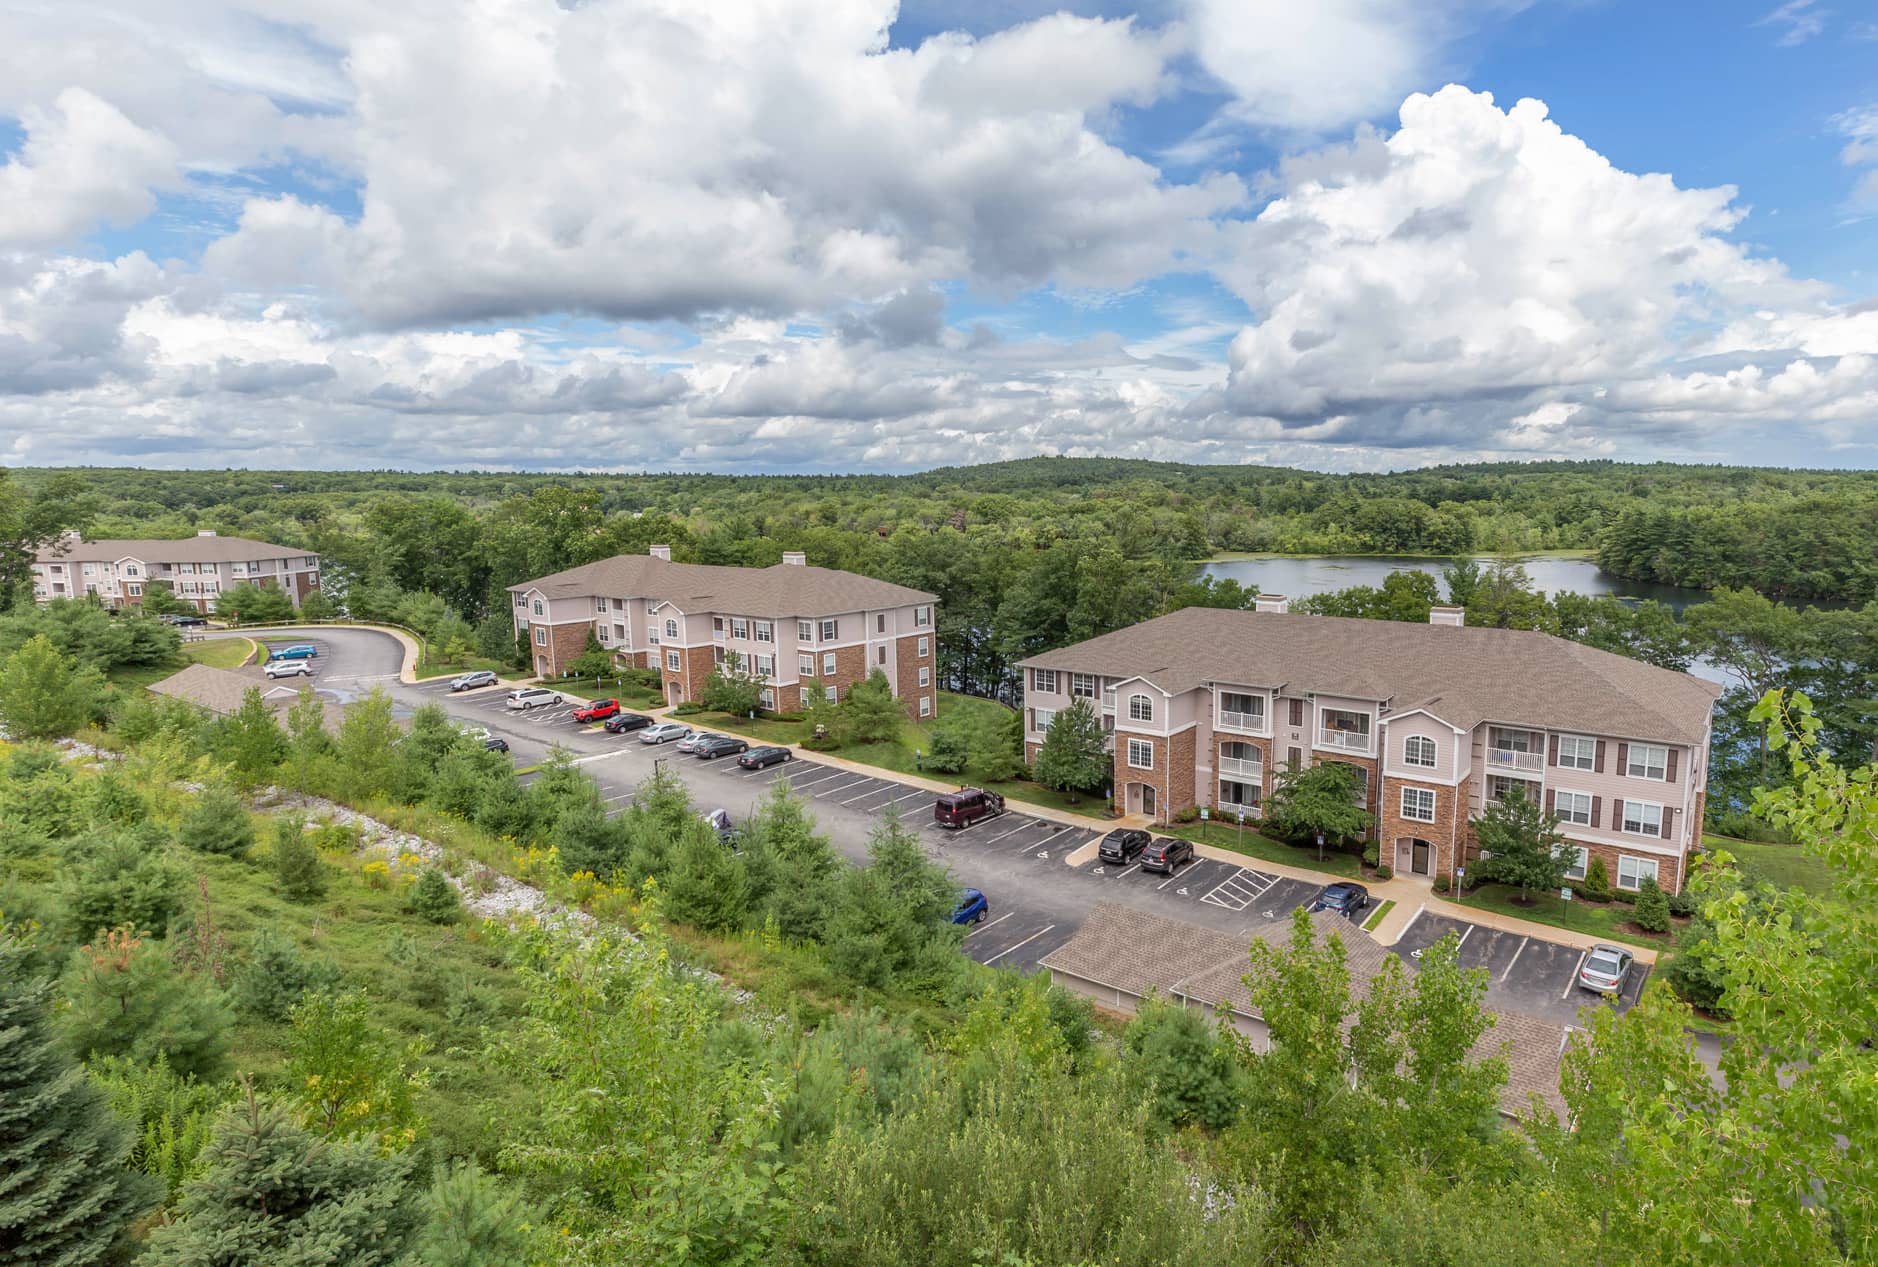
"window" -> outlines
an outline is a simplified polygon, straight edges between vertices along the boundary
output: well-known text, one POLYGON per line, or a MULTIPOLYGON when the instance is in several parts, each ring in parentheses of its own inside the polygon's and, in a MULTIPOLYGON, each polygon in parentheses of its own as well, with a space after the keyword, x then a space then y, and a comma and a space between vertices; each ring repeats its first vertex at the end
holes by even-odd
POLYGON ((1414 787, 1403 787, 1401 798, 1401 815, 1403 819, 1430 823, 1435 822, 1436 795, 1433 789, 1414 787))
POLYGON ((666 668, 672 671, 679 671, 681 667, 681 659, 679 651, 669 650, 666 654, 666 668))
POLYGON ((596 612, 603 612, 607 611, 607 601, 603 598, 595 598, 595 608, 596 612))
POLYGON ((514 605, 517 607, 526 607, 528 602, 526 595, 518 592, 514 597, 514 605))
POLYGON ((1132 768, 1150 770, 1154 768, 1154 749, 1152 743, 1144 740, 1130 739, 1128 743, 1127 752, 1128 765, 1132 768))
POLYGON ((1644 879, 1656 882, 1659 876, 1659 865, 1656 860, 1620 855, 1618 862, 1617 888, 1628 891, 1639 890, 1644 879))
POLYGON ((1289 702, 1289 724, 1294 727, 1303 726, 1303 700, 1294 699, 1289 702))
POLYGON ((1080 673, 1071 673, 1071 695, 1076 698, 1093 699, 1096 694, 1096 678, 1094 674, 1080 673))
POLYGON ((916 654, 917 658, 924 658, 928 656, 929 652, 929 640, 925 637, 920 637, 917 642, 916 654))
POLYGON ((815 677, 816 667, 816 661, 813 653, 800 653, 798 657, 798 668, 799 676, 808 677, 815 677))
POLYGON ((1563 791, 1559 791, 1554 794, 1553 814, 1562 822, 1588 826, 1591 822, 1592 802, 1591 794, 1563 791))
POLYGON ((611 607, 614 612, 622 612, 624 609, 624 601, 618 598, 611 599, 611 607))
POLYGON ((932 610, 930 606, 915 607, 915 627, 926 627, 932 624, 932 610))
POLYGON ((535 645, 539 647, 545 647, 547 644, 547 632, 545 628, 537 626, 534 630, 534 637, 535 645))
POLYGON ((754 623, 755 637, 756 641, 770 643, 774 642, 773 631, 773 624, 769 621, 759 620, 754 623))
POLYGON ((1222 808, 1230 811, 1239 812, 1259 809, 1262 798, 1262 789, 1259 784, 1230 780, 1221 780, 1220 785, 1219 802, 1222 808))
POLYGON ((647 614, 655 614, 659 606, 658 600, 654 599, 648 599, 645 603, 647 614))
POLYGON ((1630 777, 1663 781, 1666 776, 1667 750, 1664 746, 1632 744, 1628 746, 1628 761, 1626 772, 1630 777))
POLYGON ((749 633, 749 627, 747 619, 739 617, 732 617, 730 624, 731 637, 741 640, 747 640, 749 633))
POLYGON ((95 576, 97 573, 97 564, 87 562, 83 564, 83 574, 87 576, 95 576))
POLYGON ((1129 716, 1132 721, 1145 722, 1152 722, 1154 718, 1153 700, 1145 694, 1132 694, 1129 700, 1129 716))
POLYGON ((1408 765, 1429 768, 1435 767, 1437 760, 1437 744, 1431 737, 1411 735, 1405 740, 1404 751, 1404 763, 1408 765))
POLYGON ((1588 849, 1577 846, 1574 850, 1574 860, 1564 873, 1566 878, 1572 880, 1583 880, 1587 874, 1588 864, 1588 849))
POLYGON ((125 571, 125 575, 129 577, 135 577, 139 576, 139 569, 137 564, 126 564, 125 571))
POLYGON ((877 633, 882 634, 886 633, 886 617, 884 613, 877 613, 877 633))
POLYGON ((756 674, 764 678, 773 677, 775 664, 773 656, 760 654, 753 657, 754 670, 756 674))
POLYGON ((877 664, 881 666, 885 665, 887 661, 887 648, 884 645, 877 647, 877 664))
POLYGON ((1037 708, 1032 710, 1033 716, 1033 732, 1046 735, 1056 715, 1056 710, 1050 709, 1037 708))
POLYGON ((723 617, 713 617, 713 635, 715 639, 722 640, 725 635, 725 623, 723 617))
POLYGON ((607 626, 603 625, 596 625, 595 627, 597 640, 603 644, 609 642, 609 631, 607 626))
POLYGON ((1058 690, 1057 671, 1052 669, 1033 669, 1032 674, 1033 681, 1032 685, 1035 692, 1053 694, 1058 690))
POLYGON ((824 688, 824 696, 825 700, 832 702, 837 699, 837 686, 831 685, 824 688))
POLYGON ((143 592, 142 585, 133 583, 128 585, 128 592, 130 596, 136 597, 140 597, 143 592))
POLYGON ((713 647, 713 665, 720 666, 726 662, 726 650, 721 647, 713 647))
POLYGON ((1595 763, 1596 739, 1580 736, 1561 736, 1558 741, 1558 754, 1557 765, 1561 767, 1588 771, 1593 770, 1595 763))
POLYGON ((1622 825, 1625 833, 1661 837, 1663 810, 1660 805, 1630 800, 1623 802, 1622 825))
POLYGON ((800 704, 805 708, 810 705, 812 698, 812 693, 811 688, 805 686, 799 688, 799 692, 800 704))
POLYGON ((798 642, 813 642, 813 627, 810 621, 798 621, 798 642))
POLYGON ((538 617, 544 615, 544 606, 541 600, 537 599, 533 601, 532 610, 533 615, 538 617))
POLYGON ((678 625, 676 621, 672 619, 667 619, 664 624, 664 630, 666 638, 676 638, 678 635, 678 625))
POLYGON ((1220 724, 1228 728, 1245 729, 1262 729, 1264 723, 1265 701, 1263 697, 1240 692, 1220 692, 1220 724))
POLYGON ((836 673, 837 658, 834 652, 824 653, 822 660, 822 677, 831 676, 836 673))
POLYGON ((919 713, 922 718, 930 716, 932 711, 932 700, 930 696, 921 696, 919 703, 919 713))
POLYGON ((772 690, 768 688, 764 688, 759 693, 759 707, 765 710, 773 710, 774 706, 774 694, 772 690))
POLYGON ((930 687, 931 681, 931 669, 927 666, 922 666, 918 669, 917 680, 917 685, 922 688, 930 687))
POLYGON ((624 625, 616 622, 613 626, 614 635, 616 640, 622 643, 626 641, 626 630, 624 625))
POLYGON ((838 620, 830 619, 820 621, 820 640, 825 642, 837 640, 838 635, 838 620))

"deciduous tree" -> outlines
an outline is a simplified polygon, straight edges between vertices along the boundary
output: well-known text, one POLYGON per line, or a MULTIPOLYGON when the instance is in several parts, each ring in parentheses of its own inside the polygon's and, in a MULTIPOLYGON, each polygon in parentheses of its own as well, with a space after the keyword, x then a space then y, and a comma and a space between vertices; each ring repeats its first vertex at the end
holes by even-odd
POLYGON ((1532 890, 1557 890, 1576 860, 1576 850, 1560 833, 1557 818, 1516 788, 1499 799, 1489 799, 1485 812, 1474 824, 1483 857, 1473 865, 1478 878, 1518 887, 1521 903, 1530 903, 1532 890))

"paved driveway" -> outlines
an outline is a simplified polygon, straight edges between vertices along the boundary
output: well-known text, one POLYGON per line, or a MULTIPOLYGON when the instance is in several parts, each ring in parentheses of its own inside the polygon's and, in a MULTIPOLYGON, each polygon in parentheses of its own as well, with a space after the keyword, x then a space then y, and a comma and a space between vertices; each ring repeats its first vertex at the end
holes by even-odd
POLYGON ((1577 972, 1587 951, 1540 938, 1423 912, 1408 926, 1391 950, 1412 962, 1443 936, 1453 934, 1461 939, 1459 961, 1463 967, 1486 969, 1489 982, 1487 998, 1489 1006, 1564 1023, 1574 1022, 1585 1006, 1614 1006, 1622 1012, 1635 1004, 1651 967, 1640 962, 1635 965, 1621 997, 1607 1003, 1576 985, 1577 972))

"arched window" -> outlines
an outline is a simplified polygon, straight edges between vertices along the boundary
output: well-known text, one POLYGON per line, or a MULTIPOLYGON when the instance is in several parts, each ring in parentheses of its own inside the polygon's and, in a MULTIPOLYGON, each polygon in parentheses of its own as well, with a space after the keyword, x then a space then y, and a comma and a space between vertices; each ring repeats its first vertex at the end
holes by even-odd
POLYGON ((1153 700, 1145 694, 1134 694, 1129 697, 1129 716, 1132 721, 1152 722, 1154 718, 1153 700))
POLYGON ((1404 757, 1405 764, 1426 768, 1434 768, 1437 760, 1437 746, 1435 740, 1428 737, 1411 735, 1405 740, 1404 757))
POLYGON ((665 636, 669 638, 676 638, 678 635, 678 626, 676 620, 668 619, 665 623, 665 636))

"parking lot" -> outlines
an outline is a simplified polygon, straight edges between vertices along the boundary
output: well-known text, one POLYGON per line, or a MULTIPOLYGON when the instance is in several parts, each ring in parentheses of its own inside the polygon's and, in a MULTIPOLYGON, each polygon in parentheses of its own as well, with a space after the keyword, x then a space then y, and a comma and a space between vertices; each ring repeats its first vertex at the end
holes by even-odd
MULTIPOLYGON (((1598 996, 1577 986, 1577 972, 1586 952, 1579 948, 1422 911, 1390 949, 1413 962, 1442 937, 1451 933, 1461 939, 1459 961, 1462 967, 1488 971, 1488 1005, 1536 1017, 1566 1022, 1575 1020, 1580 1009, 1598 1001, 1598 996)), ((1640 962, 1634 966, 1622 995, 1614 1003, 1622 1011, 1635 1004, 1651 966, 1640 962)))

